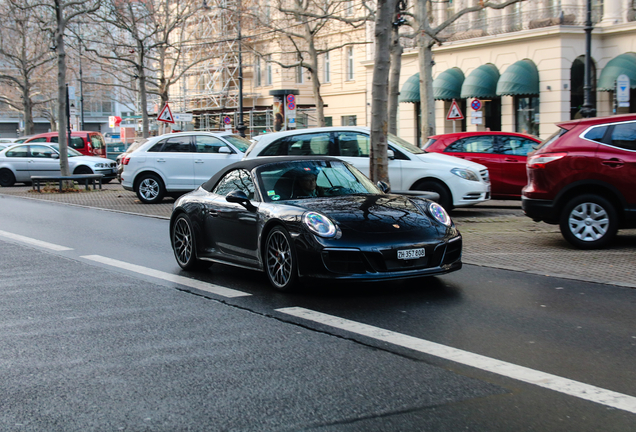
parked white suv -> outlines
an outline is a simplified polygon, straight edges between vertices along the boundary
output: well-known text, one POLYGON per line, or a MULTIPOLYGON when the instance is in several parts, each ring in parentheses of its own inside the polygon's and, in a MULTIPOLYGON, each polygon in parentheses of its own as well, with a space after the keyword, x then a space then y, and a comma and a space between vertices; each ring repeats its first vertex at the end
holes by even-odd
MULTIPOLYGON (((470 206, 490 199, 490 185, 488 169, 483 165, 446 155, 435 153, 428 153, 394 135, 389 134, 389 177, 392 191, 396 193, 408 191, 431 191, 440 195, 439 203, 448 210, 453 208, 470 206)), ((350 163, 369 176, 369 166, 370 130, 365 127, 326 127, 265 134, 246 151, 245 159, 263 156, 290 155, 331 155, 350 163)))
POLYGON ((124 189, 134 191, 142 203, 159 203, 165 195, 179 195, 195 189, 225 166, 242 159, 250 144, 249 140, 231 133, 193 132, 181 132, 168 134, 151 138, 137 150, 124 157, 122 161, 124 168, 120 178, 124 189))

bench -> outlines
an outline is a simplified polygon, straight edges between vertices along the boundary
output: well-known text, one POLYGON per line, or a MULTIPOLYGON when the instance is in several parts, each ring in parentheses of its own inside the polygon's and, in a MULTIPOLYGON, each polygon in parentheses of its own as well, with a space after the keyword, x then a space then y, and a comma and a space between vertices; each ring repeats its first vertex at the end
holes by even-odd
POLYGON ((89 190, 89 184, 93 186, 93 190, 96 190, 95 181, 98 181, 100 191, 102 188, 102 182, 103 174, 76 174, 78 175, 61 176, 63 175, 55 176, 31 176, 33 189, 40 192, 40 182, 57 182, 61 193, 63 189, 63 185, 64 181, 76 181, 78 182, 83 181, 87 190, 89 190))

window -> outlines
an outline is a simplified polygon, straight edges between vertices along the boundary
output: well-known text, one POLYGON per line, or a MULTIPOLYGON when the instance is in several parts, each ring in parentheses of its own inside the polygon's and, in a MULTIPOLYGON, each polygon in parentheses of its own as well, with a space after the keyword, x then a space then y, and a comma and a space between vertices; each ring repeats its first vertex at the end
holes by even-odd
POLYGON ((296 83, 300 84, 304 83, 304 68, 302 65, 302 58, 299 54, 298 60, 299 64, 296 69, 296 83))
POLYGON ((31 157, 36 158, 51 158, 53 154, 58 154, 49 147, 47 146, 33 145, 31 146, 30 147, 31 157))
POLYGON ((346 48, 347 64, 347 80, 351 81, 354 80, 354 50, 352 46, 346 48))
POLYGON ((611 144, 617 147, 628 150, 636 151, 636 122, 631 122, 629 123, 624 123, 615 125, 611 137, 611 144))
POLYGON ((225 196, 231 192, 236 191, 243 191, 251 201, 254 197, 255 188, 249 172, 245 170, 233 170, 227 174, 221 179, 212 192, 215 194, 225 196))
MULTIPOLYGON (((30 141, 31 142, 47 142, 47 138, 46 137, 42 137, 40 138, 36 138, 30 141)), ((52 139, 52 143, 53 142, 57 142, 57 137, 52 137, 55 138, 55 141, 52 139)))
POLYGON ((28 157, 28 146, 24 145, 26 146, 22 146, 16 147, 5 153, 6 158, 7 157, 28 157))
POLYGON ((208 136, 204 136, 196 135, 195 138, 195 151, 198 153, 220 153, 220 148, 227 148, 229 151, 229 153, 234 153, 224 142, 219 139, 215 137, 208 136))
POLYGON ((273 79, 272 72, 272 68, 271 55, 269 55, 265 58, 267 59, 266 68, 266 85, 272 85, 273 79))
POLYGON ((369 136, 365 134, 348 132, 343 132, 338 134, 338 140, 339 154, 340 156, 359 157, 369 157, 370 140, 369 136))
POLYGON ((265 24, 269 24, 270 20, 271 11, 270 10, 270 1, 268 0, 264 0, 263 3, 263 20, 265 24))
POLYGON ((354 4, 352 0, 346 0, 344 4, 345 10, 344 9, 345 15, 345 16, 349 16, 353 15, 354 9, 354 4))
MULTIPOLYGON (((83 138, 81 137, 71 137, 71 140, 69 144, 68 142, 70 148, 77 149, 82 149, 85 147, 85 143, 83 138)), ((50 142, 55 143, 59 142, 58 141, 59 136, 52 136, 50 140, 50 142)))
POLYGON ((100 135, 90 135, 90 139, 92 147, 95 149, 102 149, 105 147, 105 143, 100 135))
POLYGON ((533 146, 537 144, 537 143, 531 140, 523 138, 511 136, 499 136, 499 143, 501 147, 499 150, 500 153, 511 155, 516 155, 527 156, 528 153, 533 150, 533 146))
POLYGON ((329 149, 332 137, 330 133, 316 133, 312 134, 307 134, 295 135, 278 140, 267 147, 260 155, 263 156, 290 155, 329 155, 329 149))
POLYGON ((262 81, 261 76, 262 78, 261 63, 261 58, 257 56, 255 59, 255 66, 254 64, 255 71, 254 76, 255 74, 255 85, 256 87, 260 87, 262 85, 262 81))
POLYGON ((479 136, 466 138, 458 140, 453 143, 446 148, 444 152, 458 152, 481 153, 494 153, 493 136, 489 135, 479 136))
POLYGON ((539 98, 535 96, 529 97, 524 97, 516 96, 517 117, 516 128, 515 132, 524 133, 539 136, 539 98))
POLYGON ((326 117, 325 118, 325 126, 326 126, 330 127, 333 126, 333 118, 330 116, 326 117))
POLYGON ((189 135, 184 137, 179 137, 169 138, 160 142, 156 144, 147 151, 149 152, 191 152, 190 141, 189 135))
POLYGON ((590 140, 598 142, 602 142, 605 135, 608 129, 608 126, 602 126, 598 127, 595 127, 591 128, 588 132, 584 134, 584 138, 590 140))
POLYGON ((357 116, 355 115, 350 115, 348 116, 342 116, 341 119, 341 125, 344 126, 356 126, 357 124, 357 116))
POLYGON ((326 83, 330 83, 330 54, 331 53, 327 52, 324 55, 324 82, 326 83))

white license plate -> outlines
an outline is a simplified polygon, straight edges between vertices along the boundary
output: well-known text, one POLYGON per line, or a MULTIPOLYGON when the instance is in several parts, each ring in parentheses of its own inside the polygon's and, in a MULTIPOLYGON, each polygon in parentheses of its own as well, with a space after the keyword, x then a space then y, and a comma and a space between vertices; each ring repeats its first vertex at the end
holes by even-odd
POLYGON ((398 250, 398 259, 408 260, 420 258, 425 256, 425 248, 419 248, 415 249, 403 250, 398 250))

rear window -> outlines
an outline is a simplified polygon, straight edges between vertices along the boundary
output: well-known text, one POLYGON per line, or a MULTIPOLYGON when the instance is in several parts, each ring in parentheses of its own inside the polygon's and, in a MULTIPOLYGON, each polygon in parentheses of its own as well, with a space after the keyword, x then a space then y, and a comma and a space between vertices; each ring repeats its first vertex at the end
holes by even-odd
POLYGON ((422 146, 422 150, 427 150, 425 149, 429 147, 438 140, 430 138, 429 138, 427 142, 422 146))
POLYGON ((567 132, 567 130, 562 128, 560 128, 549 137, 534 147, 534 150, 544 149, 549 146, 559 138, 567 132))
POLYGON ((597 126, 599 127, 594 127, 587 131, 583 136, 586 139, 598 142, 602 142, 608 128, 608 126, 597 126))

